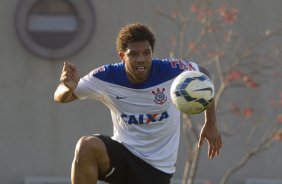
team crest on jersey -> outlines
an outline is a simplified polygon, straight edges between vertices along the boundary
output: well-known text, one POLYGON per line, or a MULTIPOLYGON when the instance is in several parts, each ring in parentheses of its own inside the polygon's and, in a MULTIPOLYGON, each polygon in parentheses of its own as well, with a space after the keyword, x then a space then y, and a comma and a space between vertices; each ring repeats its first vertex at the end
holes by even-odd
POLYGON ((164 94, 165 88, 159 89, 161 88, 157 88, 157 90, 153 91, 152 90, 152 94, 156 95, 155 96, 154 101, 156 104, 160 104, 161 105, 167 101, 167 96, 164 94))

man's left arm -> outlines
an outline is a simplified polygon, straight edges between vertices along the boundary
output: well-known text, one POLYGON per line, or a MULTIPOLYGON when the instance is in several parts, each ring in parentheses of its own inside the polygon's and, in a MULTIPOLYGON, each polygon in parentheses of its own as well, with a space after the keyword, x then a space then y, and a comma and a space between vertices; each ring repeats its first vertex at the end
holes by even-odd
POLYGON ((200 134, 200 136, 198 144, 199 148, 202 144, 203 145, 205 139, 208 143, 208 157, 211 159, 218 155, 220 150, 222 146, 222 143, 221 136, 216 125, 216 119, 214 103, 213 102, 205 112, 205 123, 202 128, 200 134))
MULTIPOLYGON (((222 142, 221 137, 216 124, 216 120, 215 105, 213 101, 212 103, 205 111, 205 122, 201 130, 198 145, 199 148, 202 144, 203 145, 205 139, 208 143, 208 157, 211 159, 218 155, 220 150, 222 146, 222 142)), ((210 77, 210 75, 208 71, 203 67, 199 66, 199 70, 205 74, 210 77)))

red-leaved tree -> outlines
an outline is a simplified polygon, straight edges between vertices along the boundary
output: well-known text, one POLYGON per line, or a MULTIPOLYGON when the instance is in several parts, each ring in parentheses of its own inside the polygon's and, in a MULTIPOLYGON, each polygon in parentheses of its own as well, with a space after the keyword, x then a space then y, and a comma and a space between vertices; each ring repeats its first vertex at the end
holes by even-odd
MULTIPOLYGON (((177 7, 172 10, 157 9, 157 14, 165 18, 178 29, 171 35, 170 56, 189 60, 193 59, 210 70, 217 90, 215 100, 215 104, 217 112, 217 122, 223 136, 223 140, 231 136, 237 135, 227 127, 235 119, 241 122, 235 130, 238 131, 247 124, 252 124, 249 128, 249 132, 248 137, 244 138, 246 142, 250 142, 257 132, 258 126, 267 123, 267 127, 259 143, 249 149, 241 160, 238 160, 237 165, 231 166, 229 170, 222 176, 221 184, 227 184, 231 176, 244 166, 254 156, 264 150, 269 148, 275 142, 281 142, 282 138, 282 131, 281 127, 282 123, 282 91, 277 91, 276 97, 268 96, 268 98, 261 99, 262 103, 268 108, 272 108, 275 113, 275 117, 266 115, 261 116, 261 113, 257 112, 257 107, 255 103, 248 103, 248 96, 251 96, 261 90, 268 81, 282 78, 281 68, 281 40, 278 36, 282 34, 282 23, 278 23, 279 27, 269 28, 263 31, 264 34, 259 34, 262 30, 253 33, 257 37, 253 40, 243 39, 243 33, 235 29, 239 18, 240 12, 238 8, 228 2, 223 2, 219 0, 195 0, 188 4, 180 0, 176 2, 177 7), (227 115, 232 118, 227 121, 223 118, 227 115), (226 97, 234 95, 234 99, 226 97), (235 100, 235 96, 241 99, 235 100)), ((183 120, 184 131, 188 141, 188 154, 185 169, 183 173, 183 177, 182 184, 192 184, 194 181, 198 165, 200 150, 197 146, 197 142, 201 125, 194 122, 193 116, 182 114, 183 120)))

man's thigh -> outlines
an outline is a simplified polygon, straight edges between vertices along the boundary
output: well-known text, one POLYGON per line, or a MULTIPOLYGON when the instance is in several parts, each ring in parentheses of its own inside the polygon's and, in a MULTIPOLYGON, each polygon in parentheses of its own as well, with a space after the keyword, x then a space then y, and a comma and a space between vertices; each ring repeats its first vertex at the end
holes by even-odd
POLYGON ((111 138, 107 136, 100 135, 96 137, 98 137, 105 143, 110 161, 111 168, 109 173, 107 177, 100 179, 112 184, 169 184, 172 174, 168 174, 161 171, 153 167, 139 158, 133 154, 126 148, 120 143, 111 139, 111 138))
POLYGON ((129 157, 128 161, 129 167, 129 177, 128 175, 129 180, 128 184, 134 183, 135 184, 169 184, 172 176, 172 174, 168 174, 161 171, 152 166, 134 155, 133 157, 129 157))
POLYGON ((123 145, 116 141, 111 139, 109 136, 101 135, 95 135, 103 141, 106 147, 108 156, 110 161, 110 169, 108 173, 104 176, 99 176, 99 180, 106 181, 107 183, 114 184, 127 184, 128 176, 128 170, 125 149, 123 145))

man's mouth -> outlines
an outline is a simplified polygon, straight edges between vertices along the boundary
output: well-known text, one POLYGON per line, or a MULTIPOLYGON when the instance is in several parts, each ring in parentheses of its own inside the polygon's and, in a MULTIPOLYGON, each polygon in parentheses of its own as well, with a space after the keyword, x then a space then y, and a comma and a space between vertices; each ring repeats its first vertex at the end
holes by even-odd
POLYGON ((136 70, 141 72, 145 70, 145 67, 143 66, 138 66, 140 67, 136 67, 136 70))

